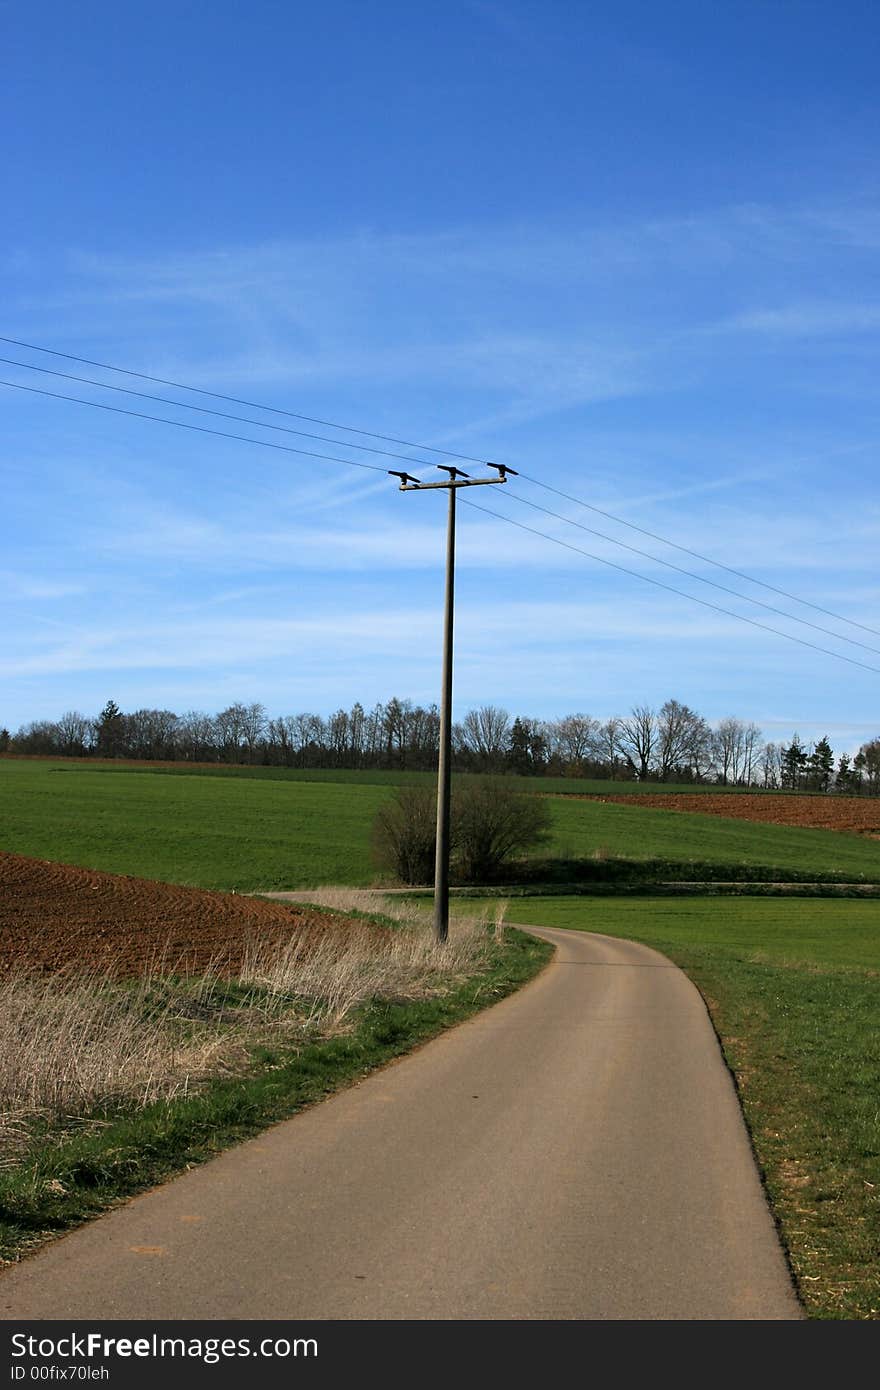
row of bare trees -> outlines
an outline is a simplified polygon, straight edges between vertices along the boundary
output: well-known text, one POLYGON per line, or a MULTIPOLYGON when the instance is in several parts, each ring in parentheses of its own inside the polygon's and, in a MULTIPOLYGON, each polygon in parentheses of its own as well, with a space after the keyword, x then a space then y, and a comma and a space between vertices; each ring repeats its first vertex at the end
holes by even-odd
MULTIPOLYGON (((686 704, 670 698, 657 710, 638 704, 626 715, 600 720, 579 712, 552 721, 511 715, 501 707, 486 705, 470 710, 453 729, 454 758, 458 770, 567 776, 576 775, 626 780, 705 783, 772 788, 880 792, 880 737, 867 743, 853 756, 842 754, 837 765, 827 737, 806 748, 795 733, 789 745, 766 742, 758 725, 729 716, 713 725, 686 704)), ((124 713, 111 699, 96 718, 69 711, 56 721, 37 721, 24 726, 13 736, 0 729, 0 753, 258 764, 303 768, 372 768, 430 770, 436 767, 440 718, 435 705, 424 707, 396 697, 367 711, 360 703, 325 717, 309 712, 270 718, 261 703, 235 703, 215 714, 148 709, 124 713)))

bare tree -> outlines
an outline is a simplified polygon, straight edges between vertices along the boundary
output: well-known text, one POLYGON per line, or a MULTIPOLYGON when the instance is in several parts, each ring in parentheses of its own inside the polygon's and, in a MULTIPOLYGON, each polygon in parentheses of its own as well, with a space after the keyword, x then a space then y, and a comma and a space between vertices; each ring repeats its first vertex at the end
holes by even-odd
POLYGON ((639 779, 647 780, 651 771, 657 738, 657 718, 653 710, 645 706, 636 706, 631 712, 630 717, 620 720, 620 745, 639 779))
POLYGON ((57 751, 65 756, 83 756, 90 745, 93 726, 92 720, 76 711, 68 711, 57 721, 57 751))
POLYGON ((609 774, 612 779, 616 778, 621 737, 621 720, 616 717, 611 717, 599 728, 597 739, 597 751, 600 757, 608 766, 609 774))
POLYGON ((58 727, 56 723, 46 720, 32 722, 19 728, 11 741, 11 752, 28 755, 50 755, 58 753, 58 727))
POLYGON ((271 765, 292 766, 294 761, 294 749, 290 738, 288 721, 284 717, 268 720, 266 727, 265 740, 266 755, 271 765))
POLYGON ((700 782, 708 780, 714 768, 714 751, 713 732, 707 721, 701 718, 698 726, 695 730, 691 750, 691 767, 694 780, 700 782))
POLYGON ((576 765, 581 764, 597 754, 599 735, 599 722, 585 713, 575 713, 563 717, 549 725, 553 749, 564 762, 576 765))
POLYGON ((335 768, 345 766, 350 746, 350 724, 348 712, 340 708, 331 715, 327 722, 327 740, 332 764, 335 768))
POLYGON ((660 780, 665 781, 675 771, 693 773, 695 760, 702 760, 702 748, 705 742, 707 727, 703 718, 687 706, 671 698, 664 703, 657 718, 657 750, 660 780))
POLYGON ((214 719, 202 711, 189 710, 178 719, 175 734, 175 742, 180 757, 190 761, 212 761, 217 759, 214 719))
POLYGON ((217 743, 227 761, 236 762, 245 754, 248 761, 253 763, 256 751, 266 729, 265 708, 260 702, 247 705, 237 702, 216 714, 214 719, 217 743))
POLYGON ((364 753, 365 731, 366 718, 364 710, 360 703, 356 702, 349 715, 349 741, 351 762, 354 767, 359 767, 363 764, 364 753))
POLYGON ((298 763, 300 767, 317 765, 321 763, 326 743, 326 728, 323 720, 317 715, 309 713, 300 713, 287 720, 289 736, 296 751, 298 763))
POLYGON ((753 785, 757 779, 760 756, 764 743, 762 732, 756 724, 750 722, 745 727, 743 732, 741 778, 745 785, 753 785))
POLYGON ((477 759, 483 767, 493 769, 501 766, 509 743, 510 721, 508 711, 494 706, 483 706, 467 713, 458 729, 461 746, 477 759))
POLYGON ((762 778, 762 784, 765 789, 774 789, 779 787, 781 783, 781 746, 773 742, 768 742, 764 746, 761 756, 760 767, 762 778))
POLYGON ((245 707, 240 703, 236 703, 216 713, 213 721, 216 745, 225 761, 234 762, 238 761, 244 735, 245 707))
POLYGON ((382 741, 382 731, 384 716, 384 707, 378 702, 365 718, 364 727, 364 750, 365 756, 370 765, 374 766, 378 765, 382 741))
POLYGON ((861 771, 867 786, 868 791, 873 795, 880 791, 880 735, 862 745, 856 757, 861 760, 861 771))
MULTIPOLYGON (((396 753, 400 758, 401 750, 405 748, 406 738, 405 734, 406 722, 406 704, 393 696, 384 707, 383 720, 383 735, 385 751, 385 766, 389 768, 394 766, 396 753)), ((400 765, 406 762, 404 756, 400 765)))
POLYGON ((439 710, 435 704, 427 708, 416 706, 410 710, 407 721, 408 728, 409 759, 415 766, 426 769, 435 767, 439 747, 439 710))
POLYGON ((266 713, 265 708, 261 703, 255 702, 244 707, 244 711, 242 723, 242 736, 248 762, 254 762, 258 748, 264 736, 266 727, 266 713))
POLYGON ((720 720, 716 727, 713 740, 719 780, 723 786, 738 782, 743 759, 745 726, 741 720, 731 716, 720 720))
POLYGON ((173 759, 177 752, 177 735, 178 716, 168 710, 140 709, 124 717, 124 738, 126 755, 136 758, 151 759, 173 759))

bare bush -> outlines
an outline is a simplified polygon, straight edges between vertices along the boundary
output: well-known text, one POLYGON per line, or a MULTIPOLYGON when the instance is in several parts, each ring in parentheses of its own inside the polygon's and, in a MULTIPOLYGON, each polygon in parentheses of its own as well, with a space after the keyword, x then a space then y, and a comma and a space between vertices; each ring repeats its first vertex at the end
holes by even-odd
POLYGON ((402 882, 418 886, 433 882, 436 838, 436 789, 424 784, 396 788, 393 797, 378 811, 373 828, 373 848, 374 858, 379 867, 390 871, 402 882))
POLYGON ((518 790, 503 779, 487 779, 479 778, 460 783, 454 792, 452 813, 453 827, 452 836, 457 874, 466 882, 479 883, 492 880, 511 857, 546 840, 552 822, 545 799, 518 790))
MULTIPOLYGON (((511 857, 546 841, 552 820, 544 800, 503 778, 467 776, 455 782, 451 800, 450 851, 454 873, 463 883, 490 882, 511 857)), ((376 863, 395 874, 399 881, 414 885, 430 884, 434 879, 436 835, 436 791, 428 786, 398 788, 393 800, 381 808, 374 823, 373 841, 376 863)))

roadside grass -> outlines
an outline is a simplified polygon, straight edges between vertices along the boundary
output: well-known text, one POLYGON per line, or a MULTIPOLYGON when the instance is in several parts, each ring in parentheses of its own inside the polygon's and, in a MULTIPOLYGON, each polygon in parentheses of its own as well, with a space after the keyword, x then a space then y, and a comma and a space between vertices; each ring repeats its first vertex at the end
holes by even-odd
POLYGON ((64 980, 13 978, 3 984, 0 1006, 0 1092, 6 1118, 0 1141, 0 1259, 15 1260, 41 1241, 198 1162, 339 1089, 511 992, 537 973, 553 953, 549 946, 483 918, 455 922, 448 944, 440 948, 420 914, 394 903, 394 926, 370 931, 379 904, 350 895, 336 897, 336 907, 348 914, 361 910, 365 929, 328 935, 327 948, 302 952, 295 946, 256 949, 234 980, 212 970, 187 979, 151 974, 125 983, 107 976, 64 980))
MULTIPOLYGON (((201 887, 248 891, 296 889, 329 882, 365 887, 376 879, 369 846, 375 813, 392 793, 393 783, 356 780, 313 781, 232 775, 150 775, 145 771, 96 769, 93 765, 0 759, 0 847, 9 851, 97 869, 201 887)), ((536 871, 557 882, 567 878, 612 880, 611 861, 620 859, 650 877, 661 862, 670 878, 706 878, 705 864, 720 878, 781 876, 880 881, 880 842, 853 835, 565 798, 552 798, 552 838, 541 859, 523 864, 520 876, 533 881, 536 871)), ((532 790, 539 789, 535 780, 521 779, 532 790)))
POLYGON ((880 904, 870 902, 731 898, 522 898, 511 903, 508 916, 518 923, 571 928, 638 940, 657 948, 683 968, 703 994, 734 1077, 764 1180, 804 1305, 812 1318, 873 1319, 880 1317, 880 963, 880 904))

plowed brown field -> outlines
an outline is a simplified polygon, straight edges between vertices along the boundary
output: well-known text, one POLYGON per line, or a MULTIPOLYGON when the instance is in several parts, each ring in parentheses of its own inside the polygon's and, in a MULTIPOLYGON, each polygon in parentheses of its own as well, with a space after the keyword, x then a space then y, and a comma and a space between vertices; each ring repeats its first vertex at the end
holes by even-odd
POLYGON ((330 932, 350 931, 352 924, 305 909, 245 896, 181 887, 58 864, 0 852, 0 973, 18 967, 47 972, 109 970, 118 975, 136 974, 159 963, 174 973, 202 969, 212 962, 224 970, 235 970, 248 947, 258 942, 277 943, 305 934, 316 940, 330 932))
POLYGON ((629 806, 637 805, 662 810, 727 817, 771 824, 830 830, 868 835, 880 835, 880 799, 876 798, 758 794, 648 794, 589 797, 629 806))

